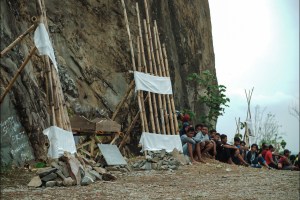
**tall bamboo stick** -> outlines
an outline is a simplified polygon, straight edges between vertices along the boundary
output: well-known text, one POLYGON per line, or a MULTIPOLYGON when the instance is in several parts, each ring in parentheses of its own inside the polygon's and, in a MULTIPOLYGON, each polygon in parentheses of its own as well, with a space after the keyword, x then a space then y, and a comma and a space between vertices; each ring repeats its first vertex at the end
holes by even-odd
POLYGON ((117 106, 111 118, 113 120, 115 119, 119 111, 127 99, 130 95, 132 90, 133 90, 135 83, 134 85, 134 80, 132 80, 125 94, 120 102, 117 106))
POLYGON ((14 83, 18 77, 29 61, 35 52, 37 48, 35 46, 30 52, 29 54, 21 65, 17 72, 13 78, 9 83, 7 87, 2 95, 0 99, 0 102, 1 104, 7 94, 10 90, 12 87, 14 83))
MULTIPOLYGON (((170 131, 172 135, 173 134, 175 133, 173 118, 173 117, 171 109, 171 105, 169 95, 165 95, 166 99, 166 103, 168 107, 164 109, 167 111, 165 111, 168 118, 167 125, 167 129, 169 125, 171 129, 170 131)), ((157 26, 156 22, 154 22, 155 31, 156 33, 156 37, 158 38, 157 42, 158 44, 159 56, 161 64, 162 72, 162 76, 166 76, 164 60, 163 59, 162 51, 158 33, 157 26)))
MULTIPOLYGON (((165 134, 166 134, 166 130, 164 116, 164 109, 162 105, 162 95, 160 94, 158 94, 158 98, 160 111, 161 119, 162 129, 162 133, 165 134)), ((154 30, 154 44, 155 48, 156 56, 158 67, 158 73, 157 71, 156 75, 161 76, 162 76, 161 68, 161 64, 159 56, 157 40, 157 38, 154 30)), ((154 27, 153 27, 154 29, 156 28, 154 27)))
POLYGON ((8 46, 2 51, 1 50, 0 58, 1 58, 10 50, 17 44, 22 41, 25 37, 27 35, 37 27, 37 24, 34 24, 32 25, 22 34, 17 38, 8 46))
MULTIPOLYGON (((148 94, 150 94, 149 103, 150 120, 151 124, 152 132, 155 133, 156 133, 155 125, 154 120, 153 114, 152 101, 153 96, 152 96, 149 91, 148 94)), ((152 62, 150 49, 147 33, 147 28, 145 28, 145 36, 146 44, 148 55, 149 69, 151 73, 152 70, 152 62)), ((146 27, 146 22, 144 19, 144 27, 146 27)), ((145 65, 145 71, 147 74, 147 68, 145 65)))
MULTIPOLYGON (((144 92, 139 90, 138 93, 138 102, 140 110, 140 116, 142 128, 142 132, 146 132, 145 131, 144 119, 142 111, 143 109, 143 104, 141 103, 144 103, 140 101, 142 101, 141 98, 141 93, 144 92)), ((141 58, 140 43, 140 39, 138 35, 137 37, 137 45, 138 61, 138 69, 140 72, 141 68, 141 58)))
MULTIPOLYGON (((179 130, 178 123, 177 119, 175 106, 173 94, 171 95, 170 96, 171 103, 172 107, 172 110, 174 118, 175 126, 175 134, 179 134, 179 130)), ((165 44, 163 44, 163 52, 165 60, 165 64, 166 68, 167 76, 170 77, 169 68, 167 55, 166 51, 165 44)))
POLYGON ((131 52, 131 56, 133 68, 134 71, 136 71, 135 61, 134 57, 134 53, 133 48, 131 35, 129 25, 127 14, 126 8, 125 5, 124 0, 121 0, 121 1, 123 8, 124 15, 126 27, 129 39, 129 43, 131 52))
MULTIPOLYGON (((143 37, 142 32, 140 19, 139 8, 138 3, 136 3, 136 9, 138 21, 139 37, 141 53, 142 58, 141 69, 138 71, 143 71, 143 68, 147 73, 146 62, 144 48, 143 41, 143 37)), ((146 132, 149 132, 148 123, 145 108, 144 102, 143 105, 142 103, 143 110, 141 111, 144 119, 145 129, 146 132)), ((144 99, 143 92, 141 92, 140 95, 141 95, 141 99, 144 99)), ((149 92, 148 93, 149 95, 149 92)))

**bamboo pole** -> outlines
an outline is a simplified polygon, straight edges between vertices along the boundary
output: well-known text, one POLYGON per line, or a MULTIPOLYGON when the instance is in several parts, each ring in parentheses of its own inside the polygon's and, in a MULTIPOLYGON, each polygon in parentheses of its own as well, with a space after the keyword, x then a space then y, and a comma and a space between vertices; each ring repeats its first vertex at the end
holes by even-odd
POLYGON ((26 31, 17 38, 8 46, 2 51, 1 50, 0 58, 1 58, 16 45, 24 39, 26 35, 27 35, 37 27, 37 23, 36 23, 32 25, 31 25, 26 31))
MULTIPOLYGON (((143 72, 143 68, 147 73, 146 62, 144 49, 143 38, 141 26, 139 10, 138 3, 136 3, 136 9, 138 21, 139 37, 141 54, 142 60, 141 67, 139 71, 143 72)), ((141 105, 143 105, 142 108, 143 110, 141 111, 144 119, 145 129, 146 132, 149 132, 147 116, 146 114, 145 107, 144 103, 141 105)), ((142 91, 140 94, 141 95, 141 99, 144 99, 144 95, 142 91)), ((148 91, 148 95, 149 97, 149 93, 148 91)))
POLYGON ((30 52, 29 54, 21 65, 17 72, 13 78, 9 83, 7 87, 1 97, 0 102, 1 104, 7 94, 10 90, 18 77, 29 61, 35 52, 37 48, 35 47, 33 47, 33 48, 30 52))
MULTIPOLYGON (((174 134, 175 132, 173 118, 171 106, 170 99, 169 95, 164 95, 166 98, 165 103, 166 101, 166 105, 164 105, 165 112, 167 123, 167 131, 169 126, 169 130, 168 134, 174 134), (171 127, 171 131, 170 129, 171 127)), ((159 52, 160 63, 161 61, 162 76, 166 77, 165 66, 165 64, 163 58, 161 45, 160 43, 158 31, 156 21, 154 25, 157 39, 158 48, 159 52)))
MULTIPOLYGON (((155 48, 156 56, 158 67, 158 73, 157 71, 156 75, 161 76, 162 76, 161 68, 161 64, 159 56, 158 48, 157 37, 155 33, 155 27, 153 27, 154 31, 154 44, 155 48)), ((162 105, 162 95, 160 94, 158 94, 158 98, 160 111, 161 119, 162 129, 162 133, 165 134, 166 134, 166 130, 164 116, 164 109, 162 105)))
POLYGON ((127 16, 127 13, 125 5, 124 0, 121 0, 122 5, 124 13, 125 22, 128 35, 129 39, 129 43, 131 52, 131 56, 133 68, 134 71, 136 71, 135 61, 134 57, 134 53, 133 48, 131 35, 130 31, 129 24, 127 16))
POLYGON ((133 89, 135 84, 134 85, 134 80, 132 80, 131 83, 130 83, 126 93, 125 94, 123 98, 117 106, 111 118, 113 120, 115 119, 120 109, 123 105, 127 99, 130 95, 132 90, 133 89))
MULTIPOLYGON (((146 20, 144 20, 145 36, 147 50, 148 54, 148 58, 149 66, 150 73, 152 73, 152 62, 150 49, 149 40, 147 39, 148 37, 148 33, 147 29, 146 20)), ((152 130, 153 133, 156 133, 155 125, 154 121, 153 112, 152 103, 152 99, 155 99, 155 96, 152 95, 152 93, 148 92, 149 95, 150 93, 149 104, 150 118, 152 130)), ((145 71, 147 74, 147 67, 145 67, 145 71)))
MULTIPOLYGON (((138 102, 140 110, 139 114, 140 113, 141 124, 142 126, 142 132, 145 132, 145 128, 144 123, 143 112, 142 114, 141 110, 143 110, 143 105, 141 101, 141 93, 144 92, 139 90, 138 93, 138 102)), ((138 61, 138 68, 140 72, 141 69, 141 58, 140 43, 140 39, 138 35, 137 37, 137 45, 138 61)))
MULTIPOLYGON (((177 118, 176 113, 175 104, 173 94, 171 94, 170 96, 169 94, 172 108, 172 110, 174 121, 175 130, 174 134, 179 134, 179 130, 177 118)), ((167 55, 166 51, 165 44, 163 44, 163 52, 165 60, 166 72, 168 77, 170 77, 169 68, 167 55)))

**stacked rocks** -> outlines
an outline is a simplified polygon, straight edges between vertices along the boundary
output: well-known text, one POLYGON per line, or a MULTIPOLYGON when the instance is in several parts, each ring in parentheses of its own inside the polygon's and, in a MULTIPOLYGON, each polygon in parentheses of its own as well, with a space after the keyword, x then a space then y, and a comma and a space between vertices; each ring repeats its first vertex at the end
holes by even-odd
POLYGON ((180 165, 185 165, 189 163, 190 162, 189 158, 181 153, 176 149, 169 153, 164 150, 164 149, 160 151, 148 151, 145 159, 143 160, 138 161, 132 164, 132 167, 137 170, 169 170, 167 169, 177 170, 180 165))
POLYGON ((96 161, 85 159, 87 158, 82 157, 77 154, 74 156, 66 152, 65 154, 57 160, 51 162, 50 167, 40 169, 36 172, 36 176, 32 178, 28 185, 30 187, 39 187, 43 186, 48 187, 61 186, 84 185, 88 185, 98 180, 113 181, 117 179, 117 177, 109 172, 104 168, 100 167, 100 164, 95 162, 96 161))

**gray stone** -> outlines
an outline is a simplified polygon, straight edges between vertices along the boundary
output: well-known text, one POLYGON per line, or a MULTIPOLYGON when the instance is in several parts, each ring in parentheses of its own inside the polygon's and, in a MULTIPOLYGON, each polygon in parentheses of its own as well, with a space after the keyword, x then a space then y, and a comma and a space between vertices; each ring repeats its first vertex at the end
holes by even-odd
POLYGON ((55 179, 56 177, 57 179, 57 174, 55 173, 52 173, 48 174, 49 175, 42 177, 44 178, 41 178, 42 181, 47 182, 55 179))
POLYGON ((146 160, 142 160, 139 164, 139 168, 140 168, 146 164, 144 163, 148 162, 146 160))
POLYGON ((127 165, 124 167, 126 168, 128 172, 132 171, 132 170, 131 166, 127 165))
POLYGON ((141 169, 147 170, 151 170, 152 169, 151 166, 151 162, 146 162, 144 166, 141 167, 141 169))
POLYGON ((140 164, 141 163, 137 162, 132 165, 133 168, 138 168, 140 164))
POLYGON ((174 165, 179 166, 181 163, 177 160, 170 160, 169 163, 170 165, 174 165))
POLYGON ((105 169, 108 171, 120 171, 120 167, 118 166, 107 166, 105 169))
POLYGON ((94 170, 100 174, 108 173, 107 172, 107 170, 101 167, 93 167, 94 170))
POLYGON ((156 163, 151 163, 151 168, 155 170, 158 169, 158 164, 156 163))
POLYGON ((159 168, 163 170, 168 169, 168 165, 163 165, 159 168))
POLYGON ((39 176, 35 176, 35 178, 34 176, 28 184, 29 187, 40 187, 42 184, 42 182, 39 176))
POLYGON ((173 170, 177 170, 178 168, 178 166, 176 165, 169 165, 168 168, 173 170))
POLYGON ((152 159, 153 158, 149 155, 146 155, 146 159, 147 161, 151 161, 152 159))
POLYGON ((155 163, 156 163, 161 159, 158 157, 154 157, 151 161, 155 163))
POLYGON ((56 181, 56 186, 60 187, 63 186, 63 181, 56 181))
POLYGON ((102 180, 102 176, 96 171, 95 170, 92 170, 88 172, 93 175, 95 177, 97 178, 95 179, 102 180))
POLYGON ((109 173, 106 173, 102 175, 102 180, 107 181, 113 181, 117 180, 117 177, 109 173))
POLYGON ((54 187, 56 185, 56 181, 50 181, 46 182, 46 187, 54 187))
POLYGON ((61 161, 60 161, 57 163, 61 166, 61 170, 64 176, 66 177, 70 177, 70 174, 68 169, 67 164, 61 161))
POLYGON ((68 177, 64 179, 62 184, 65 186, 71 186, 75 184, 75 181, 70 177, 68 177))
POLYGON ((62 180, 66 179, 66 178, 60 170, 57 170, 56 173, 62 180))
POLYGON ((82 180, 81 181, 81 185, 85 186, 90 184, 94 182, 92 178, 88 176, 84 176, 82 180))
POLYGON ((43 168, 38 170, 37 173, 40 177, 41 178, 48 175, 49 174, 57 171, 57 169, 56 168, 48 167, 47 168, 43 168))
POLYGON ((166 150, 164 149, 163 148, 160 152, 160 156, 161 158, 165 157, 166 153, 166 150))
POLYGON ((57 162, 53 161, 52 163, 51 161, 51 165, 52 167, 58 169, 56 170, 61 170, 62 168, 57 162))
POLYGON ((89 172, 91 171, 85 171, 85 176, 86 176, 92 179, 94 183, 95 179, 96 181, 96 176, 95 176, 91 173, 89 172))

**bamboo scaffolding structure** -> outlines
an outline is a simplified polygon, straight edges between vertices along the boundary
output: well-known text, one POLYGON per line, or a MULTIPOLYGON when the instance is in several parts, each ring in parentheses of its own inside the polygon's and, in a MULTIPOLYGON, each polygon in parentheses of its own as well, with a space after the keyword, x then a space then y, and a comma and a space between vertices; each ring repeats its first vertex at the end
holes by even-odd
POLYGON ((132 80, 131 83, 130 83, 126 93, 125 94, 123 98, 117 106, 111 118, 113 120, 115 119, 119 111, 127 99, 130 95, 133 89, 135 84, 134 85, 134 80, 132 80))
MULTIPOLYGON (((179 134, 179 130, 177 118, 176 113, 175 104, 173 94, 169 95, 171 103, 171 108, 172 112, 171 116, 173 113, 174 123, 174 127, 175 125, 174 130, 175 130, 174 134, 179 134)), ((166 74, 169 78, 170 77, 168 61, 165 45, 164 43, 163 45, 163 53, 165 62, 166 70, 166 74)), ((157 33, 158 35, 158 32, 157 33)))
MULTIPOLYGON (((154 120, 152 104, 152 100, 153 96, 154 98, 156 97, 150 94, 152 93, 148 92, 149 95, 150 93, 149 104, 150 119, 152 131, 154 133, 156 133, 155 125, 154 120)), ((147 28, 145 28, 145 36, 147 51, 148 53, 149 71, 152 72, 152 62, 150 49, 147 33, 147 28)), ((144 27, 146 27, 146 20, 144 20, 144 27)), ((145 71, 147 74, 147 66, 145 66, 145 71)))
POLYGON ((0 102, 1 104, 7 94, 10 90, 18 77, 29 61, 35 52, 37 48, 35 47, 33 47, 33 48, 30 52, 29 54, 21 65, 17 72, 13 78, 9 83, 7 87, 2 95, 0 99, 0 102))
MULTIPOLYGON (((136 3, 136 9, 138 21, 139 36, 140 46, 142 61, 141 66, 142 67, 138 70, 142 72, 144 68, 145 72, 147 72, 146 63, 144 48, 143 39, 142 31, 141 26, 139 10, 138 3, 136 3)), ((142 109, 141 111, 144 119, 145 131, 148 132, 149 132, 147 117, 145 109, 145 105, 143 103, 142 109)), ((142 91, 140 94, 142 100, 143 98, 144 100, 144 95, 142 91)), ((149 93, 148 91, 148 95, 149 97, 149 93)))
POLYGON ((26 36, 37 27, 37 23, 36 23, 32 25, 26 30, 26 31, 17 38, 8 46, 3 50, 1 51, 0 58, 1 58, 16 45, 24 39, 25 37, 26 36))
MULTIPOLYGON (((158 48, 157 37, 155 33, 155 26, 154 29, 154 44, 155 48, 156 56, 158 67, 158 73, 157 71, 155 75, 162 76, 161 68, 161 64, 159 56, 158 48)), ((158 94, 158 98, 160 110, 161 119, 162 129, 163 130, 162 133, 165 134, 166 134, 166 130, 164 116, 164 109, 162 105, 162 95, 160 94, 158 94)))

